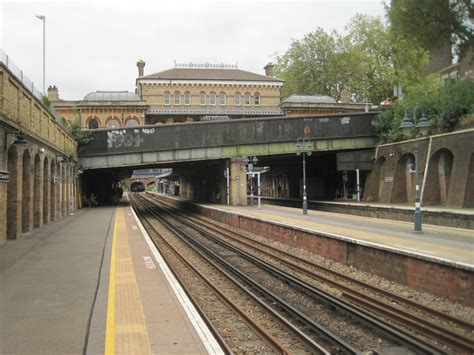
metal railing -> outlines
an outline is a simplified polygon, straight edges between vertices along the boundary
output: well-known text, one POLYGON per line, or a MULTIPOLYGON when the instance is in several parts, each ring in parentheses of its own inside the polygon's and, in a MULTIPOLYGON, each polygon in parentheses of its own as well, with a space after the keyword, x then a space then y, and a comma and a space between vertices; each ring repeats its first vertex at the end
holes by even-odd
MULTIPOLYGON (((0 60, 10 71, 26 88, 29 92, 39 100, 42 105, 44 105, 44 96, 34 85, 34 84, 23 72, 11 59, 1 48, 0 50, 0 60)), ((50 106, 47 110, 55 119, 58 124, 66 131, 68 131, 66 123, 63 117, 62 117, 50 106)))

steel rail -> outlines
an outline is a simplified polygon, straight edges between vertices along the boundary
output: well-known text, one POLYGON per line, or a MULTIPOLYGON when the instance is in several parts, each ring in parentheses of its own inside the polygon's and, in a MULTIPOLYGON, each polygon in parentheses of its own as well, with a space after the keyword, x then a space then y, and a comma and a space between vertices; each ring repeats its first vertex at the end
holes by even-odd
MULTIPOLYGON (((234 232, 206 221, 202 221, 198 216, 191 219, 201 225, 207 228, 223 234, 230 238, 251 248, 255 248, 260 252, 277 259, 281 262, 290 267, 295 268, 304 273, 337 288, 341 289, 346 294, 361 295, 367 298, 367 295, 362 293, 322 275, 306 269, 297 264, 290 262, 242 240, 241 237, 250 240, 254 243, 302 263, 309 266, 330 274, 351 283, 355 284, 381 296, 389 298, 401 304, 423 311, 433 317, 466 329, 471 332, 474 330, 474 326, 466 321, 448 315, 419 303, 397 295, 393 293, 365 283, 325 267, 258 241, 252 240, 243 234, 234 232)), ((384 311, 379 308, 379 313, 383 313, 386 315, 391 312, 396 312, 400 313, 399 317, 394 317, 399 322, 407 326, 412 326, 423 332, 428 336, 430 331, 437 339, 442 338, 446 339, 449 343, 466 350, 470 351, 474 351, 474 346, 470 338, 458 333, 445 328, 420 316, 384 303, 387 310, 384 311), (420 323, 418 326, 414 323, 420 323), (441 332, 442 336, 438 336, 441 332)), ((381 302, 374 299, 374 302, 381 302)))
MULTIPOLYGON (((184 258, 180 254, 169 242, 162 238, 162 240, 178 258, 199 276, 206 284, 210 288, 232 309, 248 323, 264 340, 268 344, 276 351, 283 354, 289 354, 289 351, 264 329, 249 317, 246 312, 241 309, 219 290, 214 284, 214 283, 205 276, 184 258)), ((248 295, 268 311, 269 311, 281 321, 281 317, 265 304, 259 300, 257 296, 250 292, 239 284, 235 279, 231 278, 231 280, 248 295)), ((303 333, 297 335, 301 337, 315 349, 317 349, 319 353, 325 354, 329 354, 329 352, 303 333)), ((163 224, 162 218, 157 215, 154 211, 147 208, 150 213, 163 224)), ((298 329, 294 328, 291 324, 286 321, 286 326, 291 325, 291 329, 300 333, 298 329)), ((159 234, 153 226, 149 223, 150 227, 154 230, 156 234, 159 234)), ((141 218, 145 218, 142 214, 141 218)))
MULTIPOLYGON (((359 352, 337 336, 314 321, 302 313, 268 290, 264 288, 257 282, 241 272, 241 271, 235 268, 222 258, 216 255, 206 247, 195 241, 193 237, 189 235, 178 227, 174 225, 168 220, 162 216, 156 215, 157 219, 174 233, 185 241, 192 248, 202 256, 215 267, 222 271, 221 265, 218 265, 208 257, 201 254, 204 252, 212 258, 217 260, 222 264, 228 266, 229 271, 239 276, 259 290, 260 292, 279 304, 281 308, 285 310, 288 314, 291 314, 301 322, 321 334, 322 333, 326 339, 347 353, 355 354, 359 352)), ((257 299, 257 301, 273 314, 281 320, 307 342, 321 353, 329 353, 329 352, 286 319, 262 301, 255 295, 244 287, 240 286, 245 291, 257 299)), ((226 275, 239 285, 241 284, 232 277, 227 274, 226 275)))
MULTIPOLYGON (((366 323, 383 330, 386 334, 399 341, 403 341, 406 344, 415 349, 424 351, 430 353, 439 353, 441 351, 425 341, 416 337, 401 329, 396 328, 391 324, 384 320, 376 317, 364 309, 358 307, 354 308, 351 304, 343 300, 337 298, 323 291, 319 290, 308 284, 280 270, 237 248, 232 245, 221 240, 199 227, 191 226, 204 235, 225 247, 240 255, 256 265, 266 269, 278 277, 311 294, 316 297, 321 301, 334 307, 347 314, 357 317, 366 323)), ((182 224, 190 225, 190 223, 184 219, 173 215, 173 218, 178 219, 182 224)), ((223 259, 214 254, 213 257, 223 259)))

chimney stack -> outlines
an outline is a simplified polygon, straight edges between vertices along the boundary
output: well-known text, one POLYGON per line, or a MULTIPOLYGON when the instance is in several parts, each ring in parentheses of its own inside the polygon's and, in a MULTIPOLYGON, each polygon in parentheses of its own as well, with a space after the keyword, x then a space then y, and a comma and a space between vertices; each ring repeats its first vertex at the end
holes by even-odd
POLYGON ((59 97, 58 90, 56 86, 49 86, 47 90, 47 95, 50 100, 55 101, 59 100, 59 97))
POLYGON ((140 77, 144 76, 144 72, 145 62, 141 59, 137 62, 138 72, 138 77, 140 77))
POLYGON ((273 65, 274 67, 273 63, 269 62, 271 63, 269 63, 264 67, 265 73, 265 75, 269 77, 273 77, 274 76, 273 69, 273 65))

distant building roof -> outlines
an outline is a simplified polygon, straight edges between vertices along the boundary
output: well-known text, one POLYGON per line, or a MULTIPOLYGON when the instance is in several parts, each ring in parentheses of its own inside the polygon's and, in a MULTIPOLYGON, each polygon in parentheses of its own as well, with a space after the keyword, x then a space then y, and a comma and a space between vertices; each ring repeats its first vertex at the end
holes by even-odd
POLYGON ((86 95, 84 98, 85 101, 140 101, 141 99, 137 94, 126 91, 95 91, 97 92, 92 92, 86 95))
POLYGON ((287 103, 308 103, 312 104, 331 103, 337 103, 337 101, 333 98, 329 96, 317 94, 313 95, 308 95, 294 94, 289 96, 289 97, 282 101, 282 104, 287 103))
POLYGON ((178 80, 210 80, 233 81, 260 81, 283 82, 282 80, 237 69, 217 69, 213 68, 209 69, 203 68, 173 68, 160 72, 144 76, 138 79, 178 80))

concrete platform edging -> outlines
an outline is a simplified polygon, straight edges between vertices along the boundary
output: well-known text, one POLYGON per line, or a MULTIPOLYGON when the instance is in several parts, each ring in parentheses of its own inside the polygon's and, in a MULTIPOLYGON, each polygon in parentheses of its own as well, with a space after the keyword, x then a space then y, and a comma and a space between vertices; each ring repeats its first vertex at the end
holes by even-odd
POLYGON ((303 228, 245 215, 221 209, 194 204, 186 201, 158 196, 180 208, 200 214, 226 224, 279 241, 285 244, 301 248, 311 252, 341 263, 352 266, 421 291, 427 292, 469 306, 474 306, 474 300, 472 296, 474 290, 472 282, 474 269, 472 265, 454 262, 443 259, 400 250, 342 236, 318 232, 303 228))

